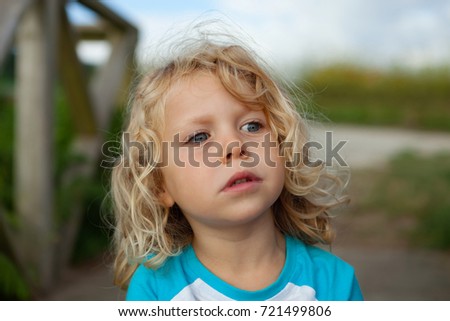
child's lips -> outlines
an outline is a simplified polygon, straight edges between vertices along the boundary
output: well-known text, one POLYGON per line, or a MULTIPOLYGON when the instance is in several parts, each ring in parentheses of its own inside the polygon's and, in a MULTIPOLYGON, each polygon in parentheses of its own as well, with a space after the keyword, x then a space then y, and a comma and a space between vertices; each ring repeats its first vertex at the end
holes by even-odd
POLYGON ((239 172, 232 176, 228 181, 222 190, 225 191, 243 191, 253 187, 254 186, 262 182, 262 179, 252 173, 247 171, 242 171, 244 172, 239 172))

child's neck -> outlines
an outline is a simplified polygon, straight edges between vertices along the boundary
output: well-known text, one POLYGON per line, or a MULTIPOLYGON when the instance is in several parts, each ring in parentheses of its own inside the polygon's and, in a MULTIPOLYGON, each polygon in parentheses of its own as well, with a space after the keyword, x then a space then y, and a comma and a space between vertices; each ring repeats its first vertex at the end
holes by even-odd
POLYGON ((205 233, 195 236, 193 242, 193 247, 199 260, 213 273, 226 282, 236 287, 244 290, 253 291, 263 289, 276 281, 283 268, 285 260, 285 239, 281 232, 272 224, 267 224, 262 228, 247 228, 237 229, 232 232, 228 231, 225 233, 218 231, 214 233, 205 233))

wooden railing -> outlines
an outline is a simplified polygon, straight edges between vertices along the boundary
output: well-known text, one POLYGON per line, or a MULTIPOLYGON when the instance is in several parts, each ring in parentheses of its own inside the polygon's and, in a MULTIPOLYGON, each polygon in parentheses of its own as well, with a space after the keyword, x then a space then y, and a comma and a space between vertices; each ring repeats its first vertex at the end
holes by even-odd
POLYGON ((58 273, 66 267, 73 249, 83 213, 81 206, 75 206, 65 222, 56 225, 54 219, 55 188, 54 183, 54 149, 53 145, 55 84, 57 77, 61 80, 70 107, 76 133, 76 138, 72 147, 76 153, 84 155, 87 161, 81 166, 67 169, 64 181, 68 182, 81 176, 89 176, 94 173, 101 150, 101 145, 119 96, 125 91, 124 86, 131 77, 135 46, 137 42, 137 29, 131 24, 99 1, 79 0, 80 4, 93 11, 101 18, 101 24, 90 28, 71 25, 66 12, 67 1, 61 0, 0 0, 0 66, 14 45, 16 56, 15 89, 14 193, 15 205, 14 211, 18 224, 13 228, 5 218, 0 207, 0 218, 10 244, 16 259, 30 283, 38 291, 50 290, 57 279, 58 273), (81 62, 76 53, 77 42, 83 38, 109 40, 112 50, 108 61, 98 69, 92 79, 88 79, 81 62))

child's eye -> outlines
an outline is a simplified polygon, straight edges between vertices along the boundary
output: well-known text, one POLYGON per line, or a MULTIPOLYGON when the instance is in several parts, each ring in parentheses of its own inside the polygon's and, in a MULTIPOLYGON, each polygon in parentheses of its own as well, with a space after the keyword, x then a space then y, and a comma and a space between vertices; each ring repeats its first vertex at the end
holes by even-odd
POLYGON ((208 134, 204 132, 199 132, 201 133, 196 133, 191 136, 188 138, 186 143, 189 144, 199 144, 205 141, 209 138, 209 134, 208 134))
POLYGON ((251 122, 244 124, 241 128, 242 130, 253 133, 256 132, 257 132, 263 127, 261 123, 257 121, 251 121, 251 122))

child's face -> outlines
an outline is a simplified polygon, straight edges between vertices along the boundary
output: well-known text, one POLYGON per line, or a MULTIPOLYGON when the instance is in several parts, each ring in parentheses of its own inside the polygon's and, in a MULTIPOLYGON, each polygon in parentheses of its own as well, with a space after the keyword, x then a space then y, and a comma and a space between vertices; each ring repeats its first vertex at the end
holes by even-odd
POLYGON ((215 76, 203 73, 198 73, 189 79, 181 81, 172 88, 165 111, 165 124, 162 137, 168 151, 162 170, 164 181, 164 191, 160 197, 166 206, 172 206, 174 202, 180 207, 195 232, 202 227, 224 227, 250 223, 258 218, 271 216, 271 207, 281 193, 284 183, 284 160, 279 154, 279 149, 274 137, 270 132, 267 120, 262 110, 252 110, 230 95, 215 76))

